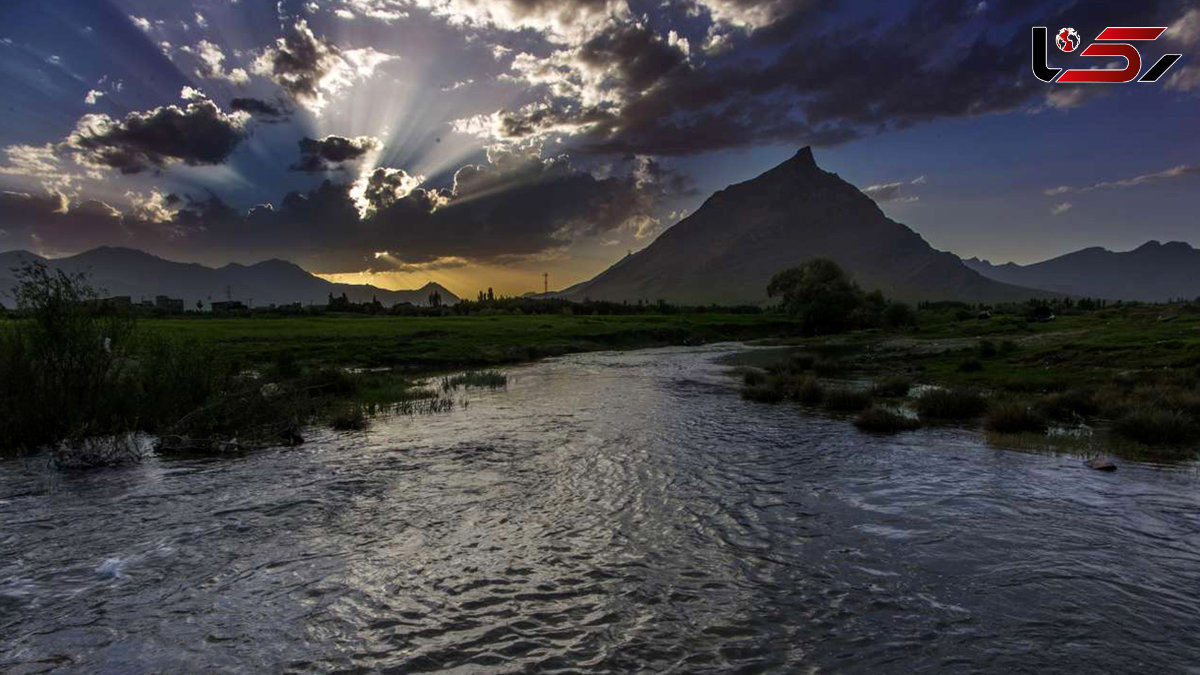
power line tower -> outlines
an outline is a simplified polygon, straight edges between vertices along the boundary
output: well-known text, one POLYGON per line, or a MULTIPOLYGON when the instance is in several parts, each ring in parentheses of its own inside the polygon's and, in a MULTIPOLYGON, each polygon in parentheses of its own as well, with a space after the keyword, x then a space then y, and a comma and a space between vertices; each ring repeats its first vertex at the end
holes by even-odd
POLYGON ((548 273, 543 273, 544 287, 544 293, 548 293, 548 273))

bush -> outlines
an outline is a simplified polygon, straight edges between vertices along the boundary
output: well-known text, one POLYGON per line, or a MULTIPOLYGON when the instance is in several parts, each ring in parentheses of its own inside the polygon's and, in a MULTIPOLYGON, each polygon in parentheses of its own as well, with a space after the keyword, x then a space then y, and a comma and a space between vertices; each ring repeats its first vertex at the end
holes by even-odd
POLYGON ((98 296, 81 275, 69 275, 59 270, 52 272, 41 262, 30 263, 17 271, 16 305, 25 318, 0 328, 0 440, 3 450, 20 447, 31 448, 68 438, 114 433, 126 429, 138 412, 121 386, 133 329, 132 320, 122 316, 94 317, 85 308, 98 296))
POLYGON ((978 348, 980 358, 991 358, 997 355, 997 349, 994 343, 990 340, 986 339, 981 339, 978 348))
POLYGON ((916 312, 908 305, 901 302, 890 302, 887 306, 883 313, 883 323, 885 327, 892 328, 914 327, 918 325, 918 320, 916 312))
POLYGON ((1075 388, 1062 392, 1052 393, 1041 398, 1036 405, 1036 410, 1042 415, 1050 419, 1062 421, 1069 421, 1098 414, 1099 410, 1094 393, 1080 388, 1075 388))
POLYGON ((824 405, 827 410, 838 412, 858 412, 870 406, 872 402, 870 394, 864 391, 842 388, 837 388, 827 391, 824 397, 824 405))
POLYGON ((984 368, 983 364, 978 359, 967 359, 960 363, 957 368, 958 372, 968 373, 981 372, 984 368))
POLYGON ((963 420, 980 416, 987 409, 987 403, 983 396, 977 392, 969 389, 957 388, 953 389, 930 389, 923 392, 916 400, 916 407, 921 419, 938 420, 963 420))
POLYGON ((366 429, 369 424, 368 418, 364 411, 362 406, 355 404, 344 408, 333 415, 330 419, 330 425, 334 430, 343 431, 360 431, 366 429))
POLYGON ((875 396, 891 398, 897 398, 906 396, 910 390, 912 385, 911 381, 904 377, 897 376, 890 377, 875 383, 872 389, 875 396))
POLYGON ((1046 420, 1039 414, 1022 403, 1012 402, 1004 402, 992 406, 985 421, 985 426, 988 430, 999 433, 1045 433, 1047 426, 1046 420))
POLYGON ((1131 440, 1149 445, 1162 446, 1182 446, 1195 442, 1200 435, 1200 429, 1192 417, 1184 412, 1145 407, 1141 407, 1130 411, 1115 421, 1113 425, 1114 433, 1131 440))
POLYGON ((743 374, 743 382, 744 386, 749 387, 757 386, 765 384, 767 380, 767 374, 761 370, 755 369, 746 369, 743 374))
POLYGON ((789 393, 791 397, 797 400, 804 405, 813 406, 819 405, 825 396, 825 389, 815 377, 810 376, 806 376, 793 383, 791 390, 789 393))
POLYGON ((861 412, 854 422, 855 426, 864 431, 878 433, 894 433, 919 428, 920 424, 919 420, 908 417, 883 407, 873 406, 861 412))

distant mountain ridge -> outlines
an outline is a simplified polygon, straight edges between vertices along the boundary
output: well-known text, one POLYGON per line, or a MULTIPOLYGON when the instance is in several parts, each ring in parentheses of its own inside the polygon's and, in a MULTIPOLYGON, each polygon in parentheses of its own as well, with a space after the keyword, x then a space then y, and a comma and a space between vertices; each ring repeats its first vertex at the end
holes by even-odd
POLYGON ((1090 247, 1027 266, 1008 263, 999 266, 977 258, 964 260, 966 265, 985 276, 1001 282, 1041 288, 1059 293, 1112 300, 1132 300, 1156 302, 1200 297, 1200 251, 1186 243, 1150 241, 1135 249, 1118 253, 1099 247, 1090 247))
POLYGON ((274 259, 248 265, 232 263, 219 268, 211 268, 195 263, 173 262, 133 248, 101 247, 76 255, 62 258, 48 259, 26 251, 0 252, 0 304, 12 306, 12 290, 15 286, 12 270, 29 260, 39 260, 51 267, 74 273, 84 273, 103 296, 129 296, 136 302, 143 298, 151 300, 160 295, 183 299, 185 308, 192 310, 200 300, 207 306, 212 301, 222 301, 229 297, 258 306, 292 304, 326 304, 330 294, 338 297, 344 293, 351 302, 369 302, 376 298, 385 306, 406 302, 416 305, 428 305, 430 293, 436 290, 445 304, 455 304, 460 300, 442 285, 431 282, 419 289, 395 291, 372 286, 335 283, 319 278, 290 262, 274 259))
POLYGON ((767 301, 766 288, 773 274, 819 256, 829 257, 848 270, 865 290, 882 290, 887 296, 904 300, 956 300, 982 303, 1017 300, 1048 294, 992 280, 965 266, 955 254, 935 250, 915 231, 887 217, 869 197, 833 173, 820 169, 807 146, 787 161, 753 179, 716 192, 697 211, 666 231, 648 247, 623 259, 593 279, 560 292, 569 299, 669 301, 692 304, 759 304, 767 301))

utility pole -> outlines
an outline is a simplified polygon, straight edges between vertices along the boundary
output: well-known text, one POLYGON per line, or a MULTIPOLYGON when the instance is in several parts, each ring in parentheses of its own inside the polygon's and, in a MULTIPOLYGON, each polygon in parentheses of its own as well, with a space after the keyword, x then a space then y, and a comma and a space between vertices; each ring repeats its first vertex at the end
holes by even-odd
POLYGON ((543 273, 544 283, 544 293, 548 293, 548 273, 543 273))

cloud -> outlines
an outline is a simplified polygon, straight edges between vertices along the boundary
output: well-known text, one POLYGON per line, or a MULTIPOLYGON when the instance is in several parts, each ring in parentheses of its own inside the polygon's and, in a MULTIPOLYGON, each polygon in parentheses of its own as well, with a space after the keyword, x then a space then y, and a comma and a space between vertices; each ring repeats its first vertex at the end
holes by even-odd
POLYGON ((861 191, 878 203, 890 202, 907 203, 919 201, 919 197, 906 194, 906 187, 914 185, 923 185, 928 181, 923 175, 911 180, 872 185, 864 188, 861 191))
POLYGON ((225 114, 212 100, 192 98, 183 109, 175 105, 164 106, 145 112, 132 112, 119 121, 103 114, 89 114, 81 118, 65 143, 66 147, 76 152, 81 162, 90 166, 115 168, 126 174, 134 174, 150 169, 161 169, 176 161, 191 165, 213 165, 225 162, 245 137, 245 123, 249 116, 244 113, 225 114))
POLYGON ((349 138, 331 135, 320 139, 315 139, 306 137, 299 141, 300 155, 299 161, 291 166, 290 170, 306 172, 320 172, 332 170, 347 162, 359 159, 371 151, 380 148, 378 139, 366 136, 349 138))
POLYGON ((1171 22, 1163 37, 1167 39, 1178 43, 1182 46, 1191 47, 1200 45, 1200 8, 1194 8, 1189 9, 1177 19, 1171 22))
POLYGON ((246 97, 237 97, 230 100, 230 110, 247 113, 259 121, 270 123, 282 121, 288 117, 288 111, 281 106, 258 99, 246 97))
POLYGON ((1073 206, 1073 204, 1069 202, 1063 202, 1054 206, 1051 210, 1051 214, 1055 216, 1060 215, 1070 210, 1073 206))
POLYGON ((397 57, 379 52, 372 48, 366 48, 344 51, 315 35, 305 20, 301 19, 286 30, 283 38, 278 39, 274 45, 263 50, 252 66, 253 72, 270 78, 295 100, 318 114, 327 104, 330 97, 361 80, 371 77, 378 66, 397 57))
POLYGON ((616 166, 620 173, 601 177, 573 166, 566 157, 542 159, 533 154, 492 150, 484 163, 463 166, 454 174, 452 186, 442 190, 422 187, 422 178, 394 167, 379 167, 360 180, 345 182, 327 180, 311 190, 290 193, 274 205, 264 204, 241 213, 215 196, 181 199, 158 192, 128 195, 123 224, 136 222, 147 234, 138 245, 155 251, 177 247, 195 254, 235 249, 249 256, 286 256, 322 273, 355 272, 384 264, 374 259, 374 252, 388 251, 388 267, 415 265, 430 269, 440 265, 526 260, 561 250, 580 239, 650 232, 660 221, 656 211, 664 198, 687 182, 648 158, 631 158, 616 166))
POLYGON ((236 68, 226 71, 224 67, 225 55, 217 44, 202 39, 195 47, 183 46, 180 51, 193 55, 198 59, 199 63, 194 72, 197 77, 207 79, 223 80, 235 85, 246 85, 249 81, 249 76, 243 68, 236 68))
POLYGON ((1164 85, 1167 89, 1188 92, 1200 89, 1200 66, 1189 65, 1178 69, 1167 79, 1164 85))
POLYGON ((140 224, 132 223, 128 226, 124 223, 121 212, 103 202, 92 199, 73 204, 61 194, 36 194, 21 192, 0 192, 0 218, 16 246, 54 253, 115 243, 132 243, 140 224))
POLYGON ((1194 175, 1200 175, 1200 166, 1192 165, 1179 165, 1165 170, 1116 180, 1097 182, 1087 186, 1077 188, 1064 185, 1044 190, 1043 193, 1048 196, 1052 196, 1070 193, 1090 192, 1100 190, 1134 187, 1170 179, 1194 175))
POLYGON ((514 32, 526 30, 534 31, 556 44, 579 44, 614 19, 628 19, 631 15, 627 2, 623 0, 411 0, 411 5, 428 10, 431 14, 445 18, 450 24, 473 28, 489 28, 514 32))
POLYGON ((772 24, 805 4, 797 0, 696 0, 696 5, 708 12, 714 21, 752 30, 772 24))
POLYGON ((96 105, 105 94, 104 92, 92 89, 87 92, 84 102, 88 105, 96 105))
MULTIPOLYGON (((568 41, 558 28, 542 28, 542 36, 559 46, 548 53, 530 50, 513 58, 508 78, 526 86, 526 98, 502 109, 457 120, 453 128, 491 142, 518 145, 565 141, 584 153, 682 155, 735 147, 773 143, 831 145, 947 117, 968 117, 1026 109, 1067 108, 1085 104, 1089 96, 1082 90, 1065 88, 1046 97, 1046 88, 1027 74, 1029 21, 1071 24, 1082 2, 1069 2, 1049 17, 1032 2, 920 2, 906 9, 868 13, 840 11, 832 1, 696 0, 690 18, 710 19, 704 35, 678 33, 675 41, 659 23, 614 11, 598 0, 589 6, 605 20, 582 22, 568 41), (677 37, 702 37, 714 53, 698 56, 682 47, 677 37)), ((1088 20, 1099 25, 1166 25, 1158 2, 1130 4, 1113 0, 1088 2, 1088 20)), ((459 8, 461 20, 471 25, 479 19, 462 2, 440 4, 459 8)), ((528 5, 532 17, 543 3, 509 0, 497 6, 528 5)), ((687 23, 676 9, 662 9, 680 28, 687 23)), ((537 20, 517 23, 537 30, 537 20)))

